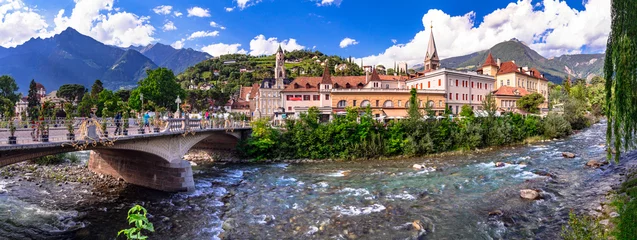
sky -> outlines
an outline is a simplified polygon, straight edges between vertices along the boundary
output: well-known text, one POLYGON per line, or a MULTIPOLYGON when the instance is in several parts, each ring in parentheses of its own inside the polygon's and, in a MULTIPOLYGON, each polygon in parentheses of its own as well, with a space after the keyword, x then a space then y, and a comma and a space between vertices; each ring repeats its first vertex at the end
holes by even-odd
POLYGON ((229 53, 244 53, 254 55, 274 54, 280 43, 286 51, 301 49, 318 50, 327 54, 354 58, 358 64, 362 59, 366 65, 382 64, 392 67, 394 62, 407 62, 410 66, 423 62, 430 33, 433 29, 439 56, 443 58, 459 56, 487 49, 500 42, 517 38, 547 58, 568 54, 604 52, 610 28, 610 0, 494 0, 484 1, 462 0, 415 0, 411 1, 347 0, 183 0, 175 1, 155 0, 0 0, 0 47, 15 47, 35 37, 48 38, 70 27, 103 43, 121 47, 146 45, 158 42, 178 48, 192 48, 216 56, 229 53))

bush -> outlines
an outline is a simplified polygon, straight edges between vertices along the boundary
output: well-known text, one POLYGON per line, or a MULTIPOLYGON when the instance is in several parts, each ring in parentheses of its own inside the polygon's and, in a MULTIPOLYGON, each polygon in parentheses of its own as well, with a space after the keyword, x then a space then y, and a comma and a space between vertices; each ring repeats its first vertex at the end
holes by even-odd
POLYGON ((63 154, 59 154, 40 157, 41 158, 32 159, 31 162, 32 162, 39 165, 55 165, 63 163, 68 159, 70 158, 74 158, 75 160, 80 161, 78 157, 72 154, 68 154, 64 153, 63 154), (73 156, 74 157, 69 157, 69 156, 73 156))
POLYGON ((562 138, 567 136, 572 133, 571 125, 569 123, 565 118, 560 115, 554 113, 550 113, 544 120, 543 127, 543 133, 546 138, 562 138))
POLYGON ((571 212, 570 211, 568 225, 562 227, 562 231, 561 235, 564 240, 605 240, 609 237, 604 228, 597 220, 592 217, 588 216, 578 216, 571 212))
POLYGON ((572 129, 579 130, 589 127, 591 123, 590 119, 586 117, 587 103, 581 100, 571 98, 567 100, 564 104, 564 118, 571 124, 572 129))

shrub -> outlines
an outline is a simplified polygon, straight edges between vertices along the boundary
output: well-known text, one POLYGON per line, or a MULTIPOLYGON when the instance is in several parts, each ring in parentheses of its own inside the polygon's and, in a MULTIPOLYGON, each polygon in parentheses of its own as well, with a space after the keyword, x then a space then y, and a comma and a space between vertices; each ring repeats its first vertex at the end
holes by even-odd
POLYGON ((152 223, 147 219, 147 210, 139 205, 134 205, 128 212, 127 220, 129 225, 133 224, 135 226, 127 229, 120 230, 117 235, 119 237, 122 233, 128 239, 139 239, 143 240, 149 237, 142 235, 142 231, 145 230, 150 232, 154 232, 154 227, 152 223))
POLYGON ((578 216, 571 212, 570 211, 568 225, 562 227, 561 237, 562 236, 564 240, 581 240, 585 239, 590 240, 605 240, 609 237, 604 228, 597 220, 592 217, 588 216, 578 216))
POLYGON ((69 154, 64 153, 60 154, 45 156, 30 160, 32 162, 39 165, 54 165, 64 163, 68 157, 69 154))
POLYGON ((547 117, 544 119, 543 128, 543 133, 546 138, 562 138, 570 135, 572 131, 571 126, 565 118, 560 115, 553 113, 549 113, 547 117))

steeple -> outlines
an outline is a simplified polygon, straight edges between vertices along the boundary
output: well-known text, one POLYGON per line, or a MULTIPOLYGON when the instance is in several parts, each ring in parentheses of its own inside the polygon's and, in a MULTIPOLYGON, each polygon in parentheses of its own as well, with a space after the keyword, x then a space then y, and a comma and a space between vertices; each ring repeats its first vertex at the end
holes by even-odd
POLYGON ((326 60, 325 65, 324 72, 322 76, 321 84, 330 84, 331 86, 332 82, 331 77, 331 73, 329 67, 329 60, 326 60))
POLYGON ((490 66, 497 66, 497 64, 492 55, 490 51, 483 65, 483 67, 490 66))
POLYGON ((284 57, 284 52, 281 47, 280 44, 276 54, 275 70, 275 74, 276 82, 277 87, 282 88, 283 86, 283 79, 286 78, 285 62, 284 57))
POLYGON ((278 48, 277 53, 283 53, 283 51, 280 44, 279 44, 278 48))
POLYGON ((439 59, 433 33, 433 25, 431 25, 430 28, 431 32, 430 33, 430 38, 427 49, 427 53, 426 53, 424 65, 425 65, 425 71, 430 70, 434 70, 438 69, 439 65, 439 59))

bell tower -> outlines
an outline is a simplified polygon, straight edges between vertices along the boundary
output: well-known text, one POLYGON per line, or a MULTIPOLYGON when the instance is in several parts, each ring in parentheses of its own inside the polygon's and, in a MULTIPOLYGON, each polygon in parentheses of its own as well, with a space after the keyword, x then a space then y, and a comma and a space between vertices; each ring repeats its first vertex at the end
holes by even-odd
POLYGON ((276 60, 275 67, 274 72, 275 70, 276 87, 279 88, 283 88, 284 86, 283 81, 286 77, 285 64, 284 56, 284 52, 281 47, 280 44, 276 54, 276 60))
POLYGON ((438 69, 440 66, 440 62, 437 51, 433 33, 433 27, 431 24, 430 29, 430 39, 428 45, 424 63, 424 70, 427 71, 432 71, 438 69))

